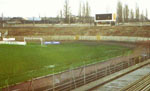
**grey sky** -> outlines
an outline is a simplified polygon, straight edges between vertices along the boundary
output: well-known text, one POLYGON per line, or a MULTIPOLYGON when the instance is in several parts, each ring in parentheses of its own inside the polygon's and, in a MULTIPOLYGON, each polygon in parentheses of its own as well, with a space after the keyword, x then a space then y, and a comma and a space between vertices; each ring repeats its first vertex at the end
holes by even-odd
MULTIPOLYGON (((62 8, 63 10, 64 1, 66 0, 0 0, 0 13, 2 13, 3 12, 5 16, 14 16, 31 17, 33 16, 38 17, 39 15, 42 16, 53 17, 57 15, 62 8)), ((69 0, 70 5, 72 13, 75 15, 79 14, 78 13, 79 4, 80 2, 84 2, 88 1, 91 8, 91 15, 93 16, 97 13, 115 12, 116 12, 116 8, 117 2, 118 0, 69 0)), ((120 0, 123 4, 128 4, 129 6, 129 8, 135 8, 136 2, 139 5, 141 13, 143 9, 143 11, 145 15, 145 11, 147 7, 149 14, 150 17, 150 9, 149 0, 120 0)))

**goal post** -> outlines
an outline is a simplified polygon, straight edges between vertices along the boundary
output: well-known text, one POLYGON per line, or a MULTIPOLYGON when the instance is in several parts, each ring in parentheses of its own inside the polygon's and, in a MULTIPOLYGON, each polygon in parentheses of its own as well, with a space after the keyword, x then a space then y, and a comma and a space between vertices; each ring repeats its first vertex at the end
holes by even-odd
POLYGON ((40 44, 43 45, 44 44, 43 41, 44 43, 43 38, 33 37, 24 37, 24 42, 27 43, 27 40, 33 41, 36 40, 40 40, 40 44))

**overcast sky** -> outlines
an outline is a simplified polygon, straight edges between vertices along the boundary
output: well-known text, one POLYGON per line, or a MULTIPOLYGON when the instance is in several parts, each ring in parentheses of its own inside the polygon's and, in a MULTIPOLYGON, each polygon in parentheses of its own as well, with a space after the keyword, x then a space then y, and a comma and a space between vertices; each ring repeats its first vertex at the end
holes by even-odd
MULTIPOLYGON (((59 11, 63 9, 64 3, 65 0, 0 0, 0 13, 2 13, 3 11, 4 16, 8 16, 15 17, 13 16, 30 17, 38 17, 40 14, 40 16, 53 17, 57 15, 58 15, 59 11)), ((79 7, 79 3, 82 2, 82 3, 88 1, 91 8, 91 15, 93 16, 97 13, 115 12, 116 12, 116 8, 118 0, 69 0, 69 3, 71 8, 71 12, 75 15, 79 14, 78 13, 79 7)), ((138 6, 139 5, 140 9, 141 13, 143 9, 144 15, 147 7, 149 14, 149 18, 150 16, 150 0, 119 0, 124 4, 128 4, 130 9, 131 8, 134 9, 137 2, 138 6)))

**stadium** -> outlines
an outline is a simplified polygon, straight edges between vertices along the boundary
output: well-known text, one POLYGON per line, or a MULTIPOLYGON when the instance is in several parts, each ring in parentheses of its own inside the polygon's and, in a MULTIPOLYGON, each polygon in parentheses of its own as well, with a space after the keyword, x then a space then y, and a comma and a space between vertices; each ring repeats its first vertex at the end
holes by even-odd
MULTIPOLYGON (((1 70, 1 73, 3 73, 0 78, 2 80, 4 80, 0 82, 2 88, 8 85, 14 86, 14 84, 29 84, 31 80, 32 81, 37 80, 35 79, 40 79, 40 80, 48 77, 52 77, 49 79, 53 79, 51 74, 56 74, 56 82, 58 84, 65 81, 66 80, 71 78, 67 77, 65 77, 62 81, 62 78, 57 77, 57 75, 59 75, 69 70, 77 69, 80 68, 85 67, 89 65, 94 65, 98 63, 101 63, 106 62, 115 58, 120 59, 120 58, 124 58, 130 56, 133 54, 137 56, 141 56, 141 52, 135 54, 136 47, 137 43, 137 41, 148 40, 143 38, 138 36, 134 37, 130 36, 126 37, 119 36, 115 36, 116 34, 109 36, 109 32, 108 32, 104 29, 109 27, 101 27, 97 26, 99 27, 79 27, 59 28, 55 27, 43 28, 20 28, 22 27, 16 28, 7 28, 1 29, 2 36, 6 34, 7 38, 2 38, 2 43, 0 46, 1 54, 0 52, 1 58, 1 60, 5 60, 6 61, 1 61, 0 66, 3 70, 1 70), (106 32, 107 32, 106 35, 97 35, 97 32, 95 32, 95 37, 94 34, 90 33, 90 35, 86 35, 87 31, 89 33, 92 28, 96 30, 99 29, 102 34, 101 29, 102 29, 106 32), (67 32, 70 28, 74 31, 80 28, 85 29, 89 29, 81 35, 79 33, 81 32, 76 31, 76 34, 72 34, 68 35, 67 32), (52 31, 56 30, 55 35, 52 31), (32 29, 32 31, 27 32, 27 31, 32 29), (59 32, 56 31, 60 28, 59 32), (39 30, 43 30, 42 32, 39 30), (14 31, 16 32, 11 32, 14 31), (46 35, 49 34, 51 35, 46 35)), ((81 76, 84 72, 85 71, 81 71, 81 76)), ((78 72, 73 76, 77 76, 78 72)), ((115 29, 119 27, 113 27, 115 29)), ((134 27, 128 27, 131 28, 136 28, 134 27)), ((54 82, 50 82, 49 84, 53 83, 54 82)), ((115 61, 113 62, 111 63, 115 63, 115 61)), ((90 70, 87 71, 90 72, 90 70)))
MULTIPOLYGON (((150 25, 149 20, 147 8, 144 15, 143 11, 139 13, 139 8, 137 4, 135 10, 135 15, 133 10, 129 8, 127 3, 123 4, 119 0, 116 6, 116 13, 108 11, 103 13, 95 13, 91 17, 90 12, 89 0, 84 1, 79 3, 79 14, 77 15, 72 13, 68 2, 72 0, 64 0, 64 7, 59 11, 57 16, 53 17, 49 16, 47 18, 46 14, 34 17, 25 17, 21 16, 9 17, 2 15, 0 18, 0 91, 68 91, 134 91, 150 91, 150 76, 149 72, 150 64, 150 25)), ((102 6, 95 3, 94 4, 95 7, 102 6)), ((31 0, 31 4, 36 3, 31 0)), ((46 7, 51 7, 50 10, 53 7, 50 5, 46 7)), ((41 7, 43 5, 40 3, 41 7)), ((15 4, 14 2, 11 3, 15 4)))

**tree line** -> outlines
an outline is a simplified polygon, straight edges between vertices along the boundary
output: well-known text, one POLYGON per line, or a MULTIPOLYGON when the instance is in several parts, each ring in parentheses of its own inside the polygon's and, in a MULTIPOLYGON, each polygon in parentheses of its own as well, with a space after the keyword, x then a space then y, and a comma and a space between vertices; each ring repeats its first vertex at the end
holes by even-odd
POLYGON ((148 21, 148 12, 146 8, 145 13, 145 15, 143 11, 140 13, 140 10, 138 5, 136 4, 135 10, 131 9, 130 10, 127 4, 123 5, 120 1, 118 1, 117 6, 117 20, 119 23, 134 22, 144 22, 148 21))
POLYGON ((91 12, 90 5, 89 5, 88 1, 81 3, 80 1, 78 15, 74 17, 74 16, 71 12, 71 7, 69 5, 69 0, 65 0, 64 6, 62 10, 60 10, 59 14, 57 16, 60 20, 61 22, 68 23, 92 23, 93 19, 91 16, 91 12))
MULTIPOLYGON (((91 9, 89 4, 88 1, 84 2, 81 3, 80 1, 79 6, 78 14, 79 15, 75 16, 71 13, 71 8, 69 4, 69 0, 65 0, 63 9, 61 10, 60 11, 57 17, 58 19, 59 17, 60 22, 67 23, 90 23, 94 22, 94 18, 91 15, 91 9)), ((119 23, 134 22, 144 22, 148 21, 148 12, 147 8, 145 11, 145 15, 143 11, 141 13, 139 7, 136 3, 136 5, 135 10, 131 9, 129 9, 129 6, 127 4, 123 5, 122 2, 118 1, 117 6, 117 22, 119 23)))
MULTIPOLYGON (((40 21, 36 21, 36 23, 45 23, 43 24, 50 23, 54 24, 57 23, 66 23, 70 24, 71 23, 94 23, 94 17, 91 16, 91 8, 89 4, 88 0, 84 2, 80 2, 79 4, 79 8, 77 16, 73 15, 71 11, 71 7, 69 3, 69 0, 65 0, 63 8, 61 10, 60 9, 58 14, 57 17, 45 17, 41 18, 40 16, 41 20, 40 21)), ((144 11, 140 12, 139 5, 138 7, 137 3, 135 9, 130 9, 128 5, 127 4, 123 5, 122 2, 118 1, 117 4, 116 12, 117 14, 117 21, 118 23, 135 22, 144 22, 149 21, 148 18, 148 10, 146 9, 144 14, 144 11)), ((9 19, 12 21, 17 21, 17 20, 22 22, 23 21, 23 23, 33 23, 31 22, 35 23, 34 17, 33 16, 33 20, 28 21, 18 19, 18 18, 14 20, 15 19, 9 19)), ((3 16, 0 22, 5 23, 3 19, 3 16)))

